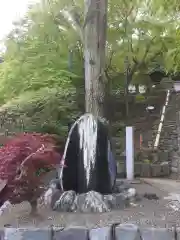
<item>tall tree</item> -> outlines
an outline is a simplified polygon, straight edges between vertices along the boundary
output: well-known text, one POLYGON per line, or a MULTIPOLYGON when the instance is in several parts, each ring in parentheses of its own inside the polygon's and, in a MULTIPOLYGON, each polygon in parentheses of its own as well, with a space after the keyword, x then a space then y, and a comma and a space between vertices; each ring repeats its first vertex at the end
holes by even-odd
MULTIPOLYGON (((32 7, 26 17, 20 24, 16 24, 14 32, 10 35, 5 44, 7 48, 4 58, 5 62, 0 65, 0 97, 10 99, 25 91, 34 90, 44 87, 51 87, 59 85, 67 85, 69 78, 68 65, 78 75, 83 75, 84 50, 85 32, 87 32, 90 41, 90 34, 88 28, 90 29, 92 21, 95 33, 96 11, 91 10, 92 14, 90 15, 84 0, 42 0, 40 4, 32 7), (70 62, 68 63, 68 48, 70 62), (87 17, 83 16, 87 13, 87 17)), ((154 59, 164 65, 164 60, 170 68, 174 68, 174 63, 179 69, 179 62, 177 58, 179 54, 179 31, 174 31, 178 22, 172 19, 171 8, 165 18, 163 17, 159 6, 153 8, 157 11, 151 11, 153 3, 158 1, 153 0, 148 2, 143 2, 139 0, 132 0, 128 1, 122 0, 109 0, 108 5, 108 28, 106 50, 106 75, 109 83, 115 83, 116 89, 124 87, 124 59, 128 56, 130 71, 129 83, 140 79, 139 75, 142 74, 141 83, 145 82, 143 73, 147 73, 149 67, 154 59), (167 51, 167 59, 165 57, 167 51)), ((97 44, 96 37, 92 39, 92 44, 97 44)), ((103 14, 103 7, 98 14, 103 14)), ((88 67, 94 69, 95 64, 88 67)), ((103 88, 104 82, 98 86, 103 88)), ((76 84, 82 84, 82 79, 76 84)), ((97 53, 95 57, 101 57, 97 53)), ((87 100, 89 107, 91 102, 87 100)), ((75 81, 74 77, 70 84, 75 81)), ((98 103, 100 109, 102 104, 98 103)), ((102 34, 102 25, 100 29, 102 34)), ((95 103, 98 97, 96 95, 95 103)), ((92 88, 97 88, 97 85, 92 88)))
POLYGON ((85 11, 84 34, 84 50, 85 72, 85 93, 86 111, 98 116, 104 116, 104 107, 106 83, 105 72, 104 74, 105 68, 105 55, 106 39, 107 17, 107 0, 84 0, 85 7, 85 11))

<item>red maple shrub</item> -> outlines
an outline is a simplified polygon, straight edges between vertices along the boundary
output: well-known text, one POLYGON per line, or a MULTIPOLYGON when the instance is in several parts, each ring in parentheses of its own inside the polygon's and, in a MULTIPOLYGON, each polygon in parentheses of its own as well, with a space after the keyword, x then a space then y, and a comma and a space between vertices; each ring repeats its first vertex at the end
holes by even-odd
POLYGON ((0 198, 1 204, 8 200, 12 203, 19 203, 23 201, 28 201, 30 202, 39 197, 43 190, 39 187, 44 173, 39 174, 38 176, 37 171, 43 168, 54 169, 56 165, 60 163, 61 155, 57 147, 56 140, 53 136, 46 134, 46 135, 34 133, 32 134, 28 133, 24 133, 16 136, 8 141, 4 146, 0 148, 0 179, 7 181, 6 187, 0 192, 0 198))

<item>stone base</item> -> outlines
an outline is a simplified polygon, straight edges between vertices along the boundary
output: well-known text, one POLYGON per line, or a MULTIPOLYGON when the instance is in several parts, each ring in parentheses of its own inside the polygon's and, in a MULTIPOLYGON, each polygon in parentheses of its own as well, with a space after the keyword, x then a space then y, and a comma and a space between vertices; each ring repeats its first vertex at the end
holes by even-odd
POLYGON ((50 206, 54 211, 65 212, 77 212, 90 213, 94 212, 95 213, 99 213, 108 212, 114 209, 123 209, 128 206, 131 202, 135 201, 136 194, 136 190, 135 189, 130 187, 129 184, 123 184, 121 183, 116 186, 115 192, 111 194, 103 195, 99 193, 94 191, 90 191, 86 193, 81 194, 77 194, 73 191, 66 191, 60 194, 60 196, 58 200, 53 202, 53 193, 52 196, 52 200, 50 204, 50 206))

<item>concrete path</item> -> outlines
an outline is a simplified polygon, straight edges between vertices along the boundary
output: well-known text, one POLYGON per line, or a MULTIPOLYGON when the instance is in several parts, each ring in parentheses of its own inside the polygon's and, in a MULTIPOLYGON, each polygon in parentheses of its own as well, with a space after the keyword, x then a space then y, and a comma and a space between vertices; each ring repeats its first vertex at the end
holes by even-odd
POLYGON ((150 185, 160 190, 170 194, 173 193, 175 193, 180 194, 180 181, 169 179, 150 178, 142 178, 141 181, 150 185))

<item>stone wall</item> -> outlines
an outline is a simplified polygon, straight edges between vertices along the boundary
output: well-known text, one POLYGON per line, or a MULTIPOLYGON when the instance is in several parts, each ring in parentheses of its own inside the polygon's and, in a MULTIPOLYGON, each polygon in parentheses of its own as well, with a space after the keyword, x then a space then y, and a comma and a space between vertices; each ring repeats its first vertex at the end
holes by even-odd
POLYGON ((1 240, 143 240, 180 240, 180 231, 177 229, 172 229, 170 230, 162 228, 141 228, 133 224, 114 224, 113 226, 94 229, 89 230, 83 227, 76 227, 64 229, 60 228, 51 227, 42 229, 34 228, 6 228, 1 231, 1 240))
MULTIPOLYGON (((169 162, 172 172, 178 172, 178 165, 180 162, 180 147, 179 149, 180 143, 180 93, 176 93, 172 91, 170 96, 169 103, 166 109, 164 121, 162 131, 160 137, 159 145, 157 153, 157 159, 156 163, 169 162)), ((149 119, 145 119, 139 123, 140 126, 138 130, 135 121, 133 125, 137 131, 143 133, 144 147, 148 149, 153 147, 157 133, 158 128, 160 121, 162 108, 165 100, 165 97, 156 107, 156 111, 153 116, 157 115, 154 119, 151 115, 149 119), (149 126, 147 123, 145 128, 143 127, 144 123, 150 121, 149 126)), ((120 153, 120 151, 117 139, 116 140, 116 152, 120 153)), ((118 157, 117 159, 122 163, 125 161, 124 157, 118 157)), ((149 159, 148 157, 144 157, 144 160, 149 159)))
MULTIPOLYGON (((169 103, 166 110, 165 115, 164 123, 163 124, 162 131, 160 136, 160 140, 158 150, 160 158, 159 157, 159 162, 167 162, 167 160, 170 164, 171 170, 174 173, 179 173, 178 176, 180 173, 180 121, 180 93, 176 93, 172 90, 170 97, 169 103)), ((156 136, 159 123, 161 115, 161 113, 159 113, 159 119, 155 121, 152 130, 150 129, 149 128, 147 132, 151 131, 154 136, 154 141, 156 136)))
MULTIPOLYGON (((135 177, 149 178, 152 177, 167 177, 170 175, 171 171, 170 165, 168 162, 156 163, 158 164, 147 163, 140 161, 142 162, 135 162, 134 167, 134 173, 135 177)), ((124 163, 118 161, 117 164, 117 169, 118 175, 116 175, 120 178, 126 178, 126 165, 124 160, 124 163)))
POLYGON ((175 154, 177 150, 177 132, 176 113, 176 94, 172 92, 170 96, 170 100, 165 113, 165 117, 161 134, 160 139, 159 146, 159 150, 162 152, 168 152, 169 154, 169 159, 167 160, 171 161, 174 157, 175 154))
POLYGON ((168 161, 170 162, 171 166, 171 171, 177 173, 178 171, 178 167, 180 156, 180 151, 179 147, 180 141, 180 94, 178 93, 172 92, 170 97, 170 101, 165 114, 165 118, 163 126, 161 135, 160 140, 159 148, 161 152, 165 152, 168 153, 168 161))

